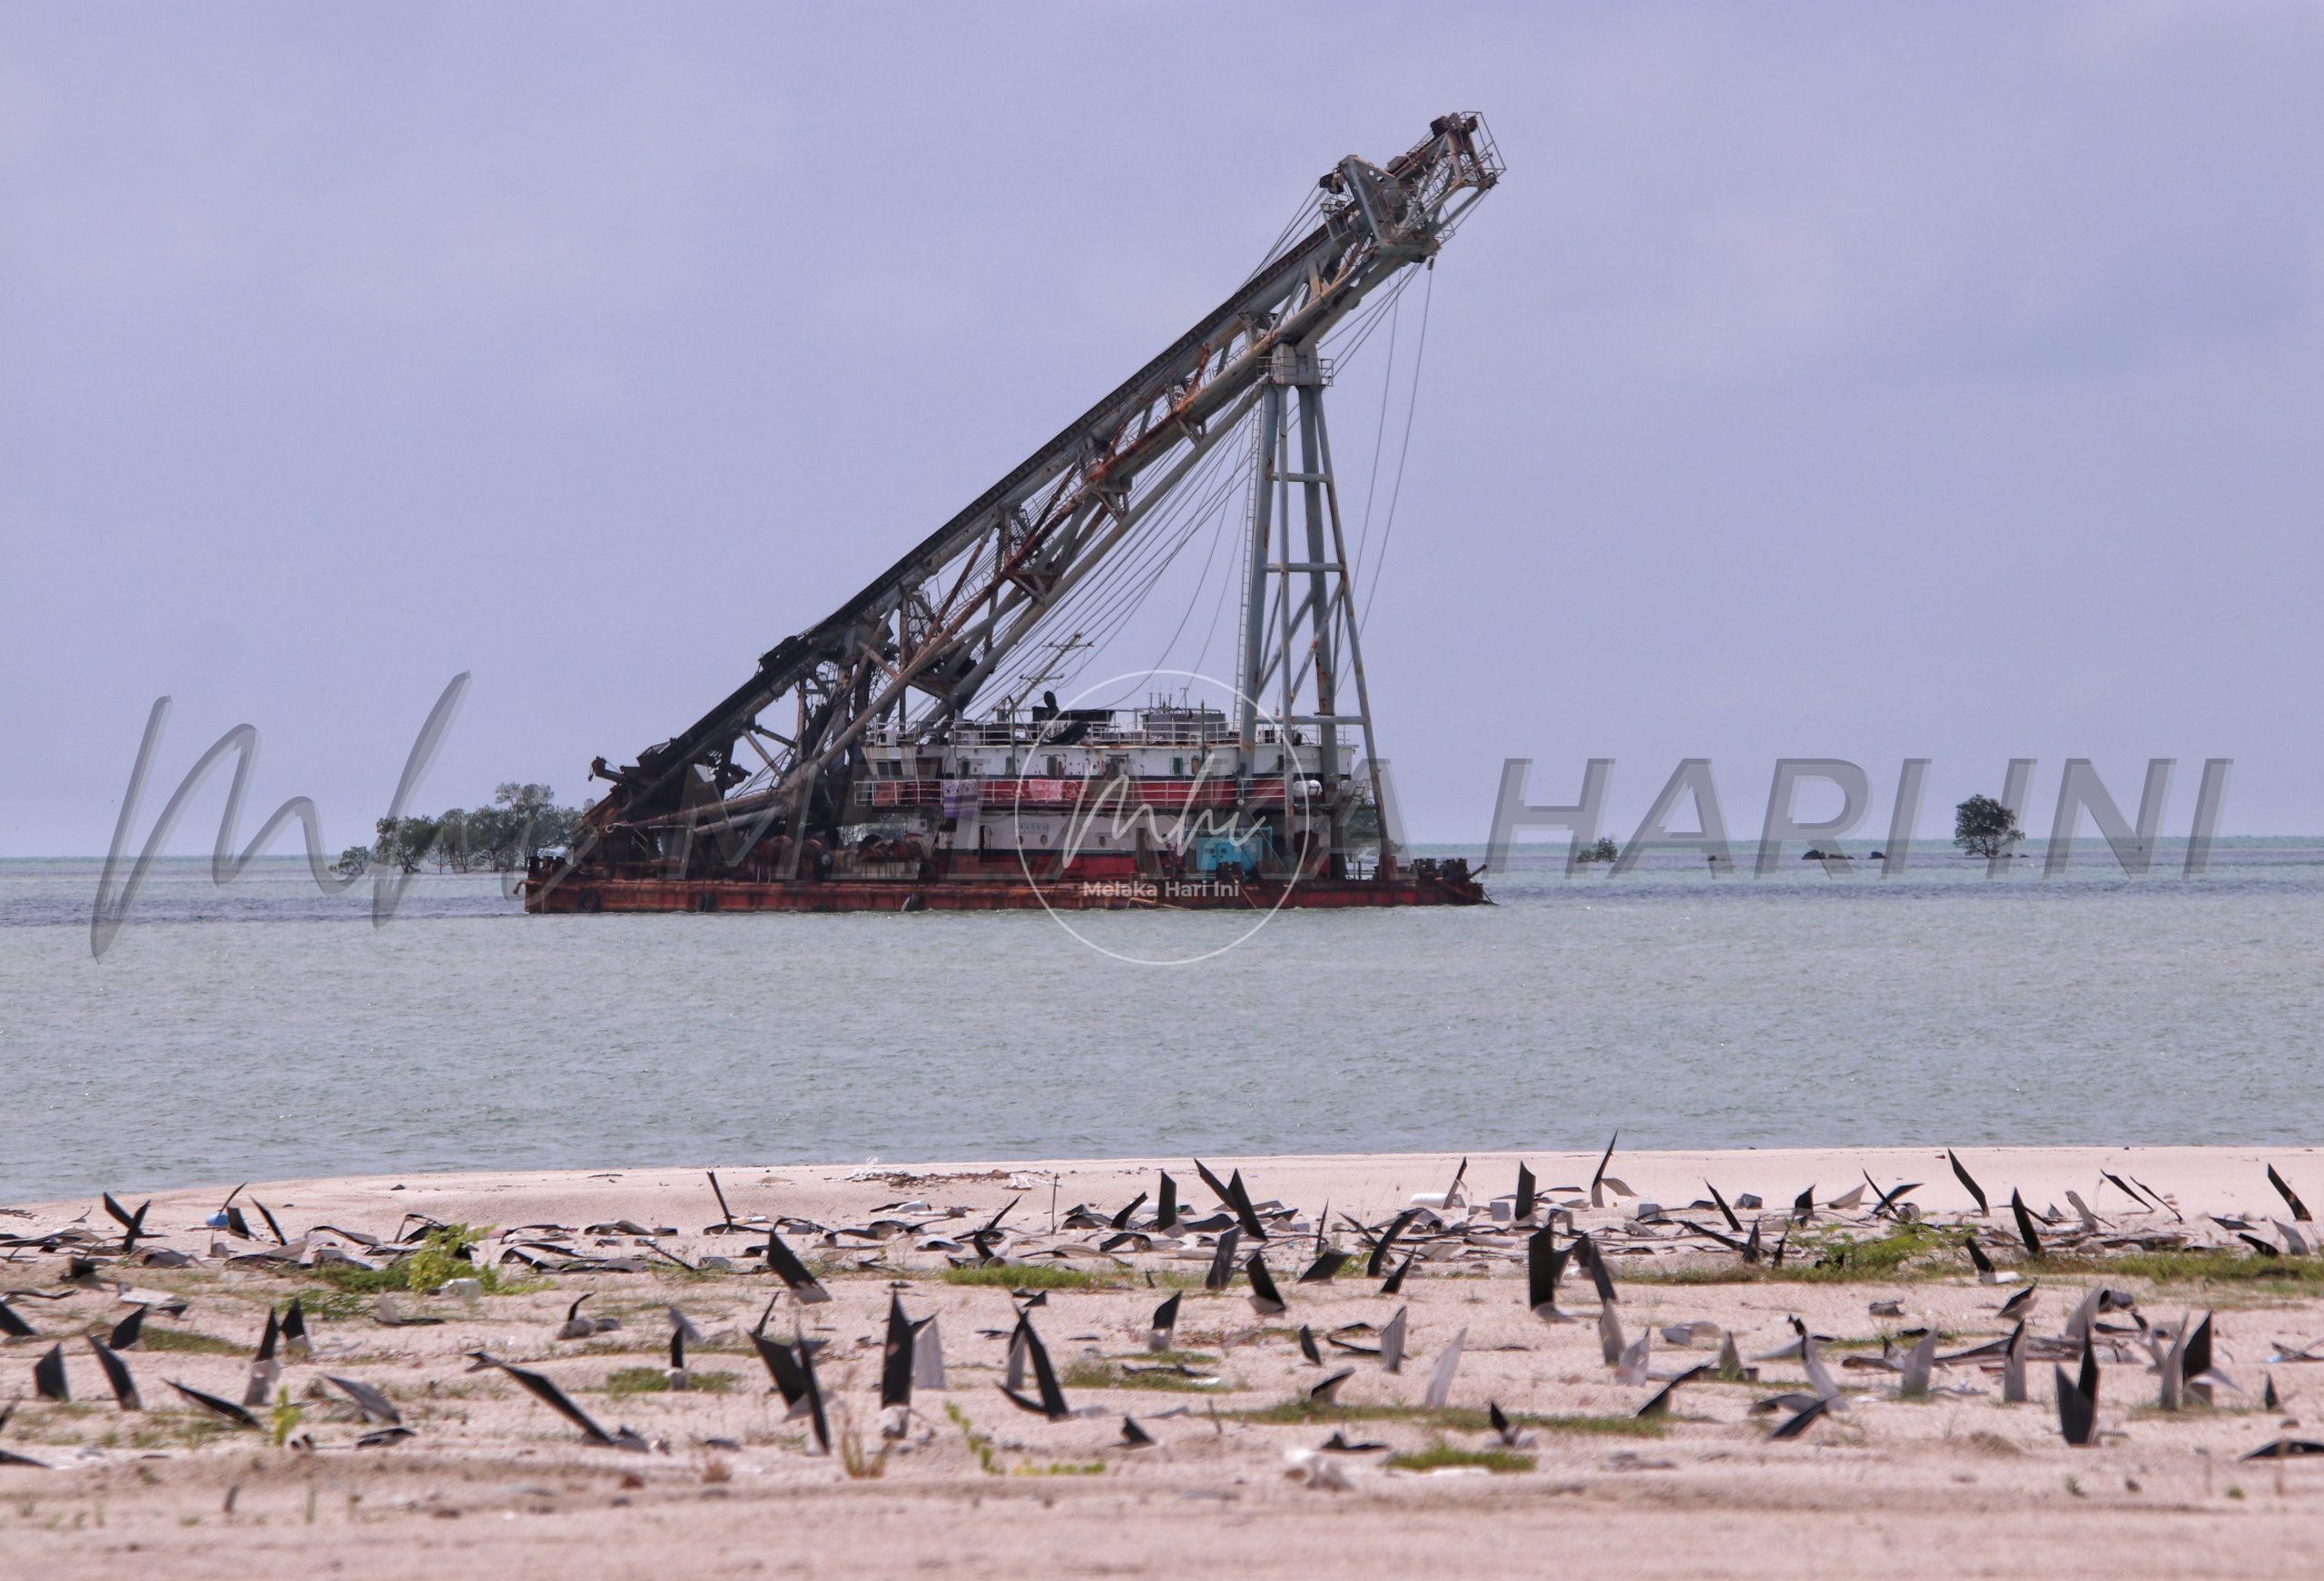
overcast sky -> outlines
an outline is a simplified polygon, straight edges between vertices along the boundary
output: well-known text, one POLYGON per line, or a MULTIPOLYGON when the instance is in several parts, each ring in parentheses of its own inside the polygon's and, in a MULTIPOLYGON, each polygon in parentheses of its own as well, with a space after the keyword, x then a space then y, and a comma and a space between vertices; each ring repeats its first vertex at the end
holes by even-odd
MULTIPOLYGON (((427 709, 456 672, 475 682, 420 803, 472 805, 514 777, 582 797, 586 765, 672 734, 1224 296, 1338 156, 1387 157, 1455 107, 1485 113, 1509 172, 1443 255, 1415 384, 1418 292, 1398 306, 1399 365, 1358 358, 1332 393, 1344 469, 1365 466, 1390 392, 1384 498, 1409 390, 1413 434, 1366 644, 1376 712, 1416 836, 1481 840, 1503 757, 1535 758, 1537 800, 1571 800, 1588 757, 1615 757, 1614 821, 1625 833, 1681 757, 1711 757, 1734 830, 1754 832, 1777 756, 1845 756, 1873 770, 1878 831, 1900 758, 1932 757, 1929 827, 2019 755, 2041 759, 2029 826, 2043 833, 2062 760, 2090 756, 2126 803, 2150 755, 2182 761, 2166 833, 2184 833, 2200 759, 2237 759, 2225 833, 2324 831, 2324 9, 2120 0, 2101 5, 1743 6, 0 6, 0 856, 103 851, 153 699, 177 700, 146 815, 222 731, 248 721, 265 742, 244 832, 286 795, 315 796, 333 847, 368 837, 427 709)), ((177 839, 190 851, 213 841, 222 776, 177 839)))

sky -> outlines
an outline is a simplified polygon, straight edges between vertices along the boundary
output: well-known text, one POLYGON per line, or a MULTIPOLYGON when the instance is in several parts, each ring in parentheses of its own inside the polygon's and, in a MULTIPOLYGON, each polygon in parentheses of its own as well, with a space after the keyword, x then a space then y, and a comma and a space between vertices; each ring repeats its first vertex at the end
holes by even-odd
MULTIPOLYGON (((2185 833, 2201 759, 2236 760, 2222 833, 2323 833, 2324 532, 2324 11, 2309 5, 2116 3, 2085 5, 47 6, 0 5, 0 857, 103 852, 155 698, 174 700, 135 840, 193 760, 236 724, 260 733, 241 838, 286 796, 313 797, 331 848, 369 838, 430 705, 456 673, 473 680, 418 804, 476 805, 502 780, 542 781, 577 801, 594 755, 622 761, 681 728, 1223 298, 1340 156, 1384 160, 1449 109, 1483 113, 1508 172, 1395 312, 1396 360, 1369 341, 1329 396, 1352 508, 1395 509, 1364 638, 1376 716, 1413 838, 1482 841, 1504 758, 1534 759, 1533 800, 1574 800, 1588 758, 1614 758, 1611 826, 1625 834, 1682 758, 1711 759, 1730 830, 1755 832, 1777 757, 1845 757, 1870 770, 1879 831, 1903 758, 1932 759, 1925 829, 2031 756, 2037 837, 2066 758, 2090 758, 2127 809, 2150 757, 2181 761, 2165 834, 2185 833)), ((221 774, 172 842, 206 852, 226 790, 221 774)), ((1171 582, 1151 599, 1167 635, 1193 584, 1171 582)))

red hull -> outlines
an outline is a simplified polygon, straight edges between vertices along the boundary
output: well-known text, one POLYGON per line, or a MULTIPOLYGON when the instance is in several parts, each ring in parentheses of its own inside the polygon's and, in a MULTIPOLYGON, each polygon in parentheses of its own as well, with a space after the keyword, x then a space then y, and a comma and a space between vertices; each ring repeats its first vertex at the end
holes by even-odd
POLYGON ((1281 880, 1135 878, 1046 880, 1038 886, 1022 879, 832 879, 783 882, 568 877, 560 880, 528 879, 523 890, 526 908, 534 913, 729 911, 799 912, 1056 909, 1062 910, 1212 909, 1240 911, 1335 908, 1488 904, 1481 885, 1467 878, 1416 872, 1384 879, 1303 879, 1285 893, 1281 880))

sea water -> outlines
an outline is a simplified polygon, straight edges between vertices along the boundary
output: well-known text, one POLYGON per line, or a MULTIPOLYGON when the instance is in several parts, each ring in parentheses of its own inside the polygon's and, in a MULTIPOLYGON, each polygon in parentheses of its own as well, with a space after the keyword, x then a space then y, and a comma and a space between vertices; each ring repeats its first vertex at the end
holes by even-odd
POLYGON ((2201 878, 2181 878, 2176 848, 2132 880, 2092 841, 2058 879, 2020 860, 2005 876, 1934 847, 1897 879, 1788 859, 1773 877, 1714 876, 1698 856, 1672 852, 1618 878, 1597 867, 1570 879, 1538 857, 1486 879, 1493 908, 1283 913, 1267 920, 1221 913, 1073 916, 1078 939, 1043 913, 526 917, 493 876, 419 876, 386 927, 372 925, 370 885, 326 899, 298 860, 263 859, 222 889, 203 860, 159 863, 109 953, 93 959, 88 922, 101 863, 0 861, 0 1202, 310 1174, 467 1169, 1470 1149, 1635 1148, 1833 1144, 2315 1143, 2324 1132, 2324 840, 2222 840, 2201 878))

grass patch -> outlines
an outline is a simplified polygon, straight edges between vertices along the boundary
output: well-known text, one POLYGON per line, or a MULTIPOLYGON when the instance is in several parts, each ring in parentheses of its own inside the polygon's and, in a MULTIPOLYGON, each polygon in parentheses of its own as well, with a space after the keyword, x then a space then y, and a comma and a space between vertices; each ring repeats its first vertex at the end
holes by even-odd
POLYGON ((143 1419, 126 1430, 126 1442, 134 1448, 185 1448, 198 1449, 234 1430, 205 1412, 165 1409, 140 1413, 143 1419))
POLYGON ((1107 1288, 1124 1281, 1107 1278, 1095 1272, 1058 1263, 1035 1263, 947 1267, 942 1272, 942 1281, 950 1285, 1040 1290, 1107 1288))
POLYGON ((979 1432, 956 1403, 947 1401, 945 1408, 947 1416, 960 1429, 966 1445, 975 1456, 983 1473, 989 1476, 1002 1476, 1004 1468, 990 1435, 979 1432))
POLYGON ((1089 1269, 1057 1262, 949 1266, 940 1271, 940 1281, 949 1285, 1032 1290, 1198 1290, 1203 1284, 1203 1276, 1177 1271, 1135 1271, 1115 1268, 1089 1269))
POLYGON ((879 1479, 884 1477, 891 1445, 883 1439, 875 1450, 867 1450, 861 1426, 852 1410, 844 1404, 835 1401, 833 1426, 836 1449, 845 1475, 852 1480, 879 1479))
MULTIPOLYGON (((1201 1292, 1206 1291, 1206 1274, 1177 1269, 1139 1270, 1139 1287, 1201 1292)), ((1206 1292, 1222 1297, 1229 1292, 1223 1291, 1206 1292)))
MULTIPOLYGON (((763 1272, 763 1264, 730 1270, 692 1268, 657 1262, 649 1270, 650 1275, 661 1283, 683 1286, 694 1286, 731 1278, 741 1272, 763 1272)), ((818 1280, 836 1277, 831 1270, 817 1271, 818 1280)))
POLYGON ((316 1321, 350 1321, 365 1314, 368 1297, 355 1291, 326 1287, 307 1287, 292 1292, 308 1317, 316 1321))
POLYGON ((2102 1257, 2044 1259, 2037 1267, 2144 1280, 2158 1285, 2217 1282, 2253 1284, 2285 1290, 2324 1288, 2324 1258, 2281 1256, 2272 1258, 2243 1250, 2209 1249, 2169 1252, 2138 1252, 2102 1257))
POLYGON ((1536 1466, 1535 1456, 1502 1448, 1472 1449, 1438 1442, 1420 1450, 1396 1452, 1388 1457, 1386 1463, 1391 1468, 1423 1472, 1450 1468, 1481 1467, 1497 1475, 1530 1471, 1536 1466))
POLYGON ((25 1405, 10 1428, 10 1439, 34 1444, 55 1445, 77 1445, 86 1440, 80 1422, 95 1415, 97 1408, 94 1401, 44 1402, 25 1405))
POLYGON ((242 1355, 254 1350, 254 1342, 241 1342, 194 1331, 147 1326, 141 1331, 138 1349, 145 1352, 220 1355, 242 1355))
MULTIPOLYGON (((1299 1395, 1263 1408, 1219 1414, 1236 1419, 1264 1425, 1302 1425, 1381 1421, 1410 1422, 1445 1430, 1486 1432, 1492 1426, 1487 1411, 1471 1408, 1436 1408, 1394 1405, 1319 1405, 1299 1395)), ((1667 1429, 1663 1419, 1623 1415, 1511 1414, 1511 1422, 1552 1434, 1593 1435, 1659 1439, 1667 1429)))
POLYGON ((944 1409, 949 1419, 958 1427, 969 1449, 973 1453, 983 1474, 990 1476, 1094 1476, 1106 1474, 1107 1467, 1103 1460, 1086 1462, 1055 1462, 1043 1465, 1026 1463, 1009 1468, 1005 1463, 990 1435, 978 1431, 958 1404, 948 1400, 944 1409))
MULTIPOLYGON (((1682 1286, 1747 1283, 1837 1284, 1912 1282, 1965 1275, 1969 1270, 1958 1232, 1907 1222, 1875 1237, 1852 1237, 1835 1232, 1795 1236, 1781 1268, 1735 1261, 1637 1270, 1622 1276, 1631 1282, 1682 1286)), ((2143 1280, 2159 1286, 2220 1283, 2297 1292, 2324 1290, 2324 1257, 2266 1256, 2237 1247, 2113 1254, 2069 1253, 2019 1260, 2014 1266, 2030 1274, 2052 1273, 2143 1280)))
POLYGON ((1958 1236, 1916 1223, 1904 1223, 1877 1236, 1856 1236, 1836 1232, 1809 1232, 1792 1237, 1781 1268, 1768 1263, 1720 1262, 1630 1272, 1620 1276, 1634 1282, 1679 1285, 1750 1283, 1846 1284, 1862 1282, 1905 1282, 1948 1277, 1968 1271, 1958 1236))
MULTIPOLYGON (((1551 1414, 1518 1416, 1512 1419, 1520 1425, 1554 1435, 1593 1436, 1661 1439, 1667 1431, 1667 1419, 1660 1418, 1640 1418, 1628 1414, 1551 1414)), ((1479 1422, 1480 1430, 1490 1427, 1490 1420, 1479 1422)))
MULTIPOLYGON (((665 1368, 648 1366, 635 1366, 616 1370, 608 1376, 603 1387, 603 1392, 614 1397, 674 1391, 665 1368)), ((723 1371, 691 1372, 689 1380, 691 1392, 724 1394, 732 1391, 736 1381, 734 1373, 723 1371)))
MULTIPOLYGON (((1907 1352, 1918 1340, 1918 1335, 1908 1340, 1893 1331, 1883 1329, 1866 1338, 1843 1338, 1818 1341, 1818 1350, 1851 1352, 1877 1352, 1887 1347, 1907 1352)), ((1964 1336, 1939 1326, 1935 1331, 1940 1345, 1958 1342, 1964 1336)))
POLYGON ((1114 1358, 1110 1360, 1155 1364, 1193 1366, 1216 1365, 1221 1359, 1216 1353, 1196 1350, 1167 1349, 1158 1351, 1139 1351, 1114 1358))
POLYGON ((1068 1365, 1059 1382, 1067 1389, 1115 1389, 1159 1391, 1219 1393, 1224 1386, 1220 1384, 1205 1384, 1196 1380, 1167 1370, 1134 1374, 1126 1371, 1117 1363, 1101 1360, 1085 1359, 1068 1365))

